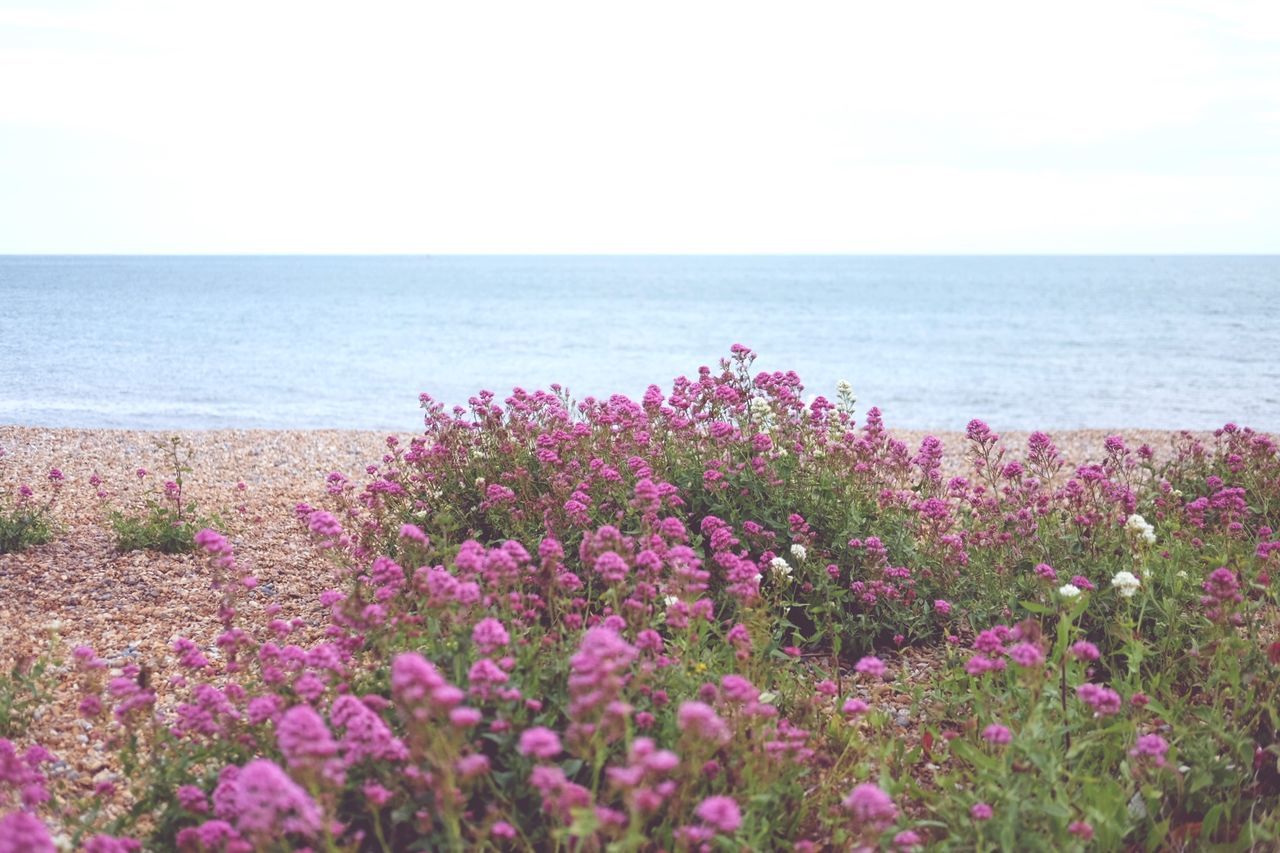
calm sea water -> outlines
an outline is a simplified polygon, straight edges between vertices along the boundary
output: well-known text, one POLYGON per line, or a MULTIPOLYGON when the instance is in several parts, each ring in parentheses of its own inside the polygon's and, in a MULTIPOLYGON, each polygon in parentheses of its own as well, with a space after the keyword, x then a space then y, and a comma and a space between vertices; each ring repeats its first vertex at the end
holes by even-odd
POLYGON ((860 406, 880 405, 890 426, 956 429, 978 416, 1003 429, 1095 427, 1210 428, 1231 420, 1269 430, 1280 429, 1280 257, 0 257, 0 423, 128 428, 337 427, 417 430, 419 391, 458 404, 481 388, 499 392, 562 383, 577 397, 618 392, 634 396, 719 359, 737 341, 760 352, 757 369, 796 369, 810 393, 832 396, 837 379, 853 382, 860 406))

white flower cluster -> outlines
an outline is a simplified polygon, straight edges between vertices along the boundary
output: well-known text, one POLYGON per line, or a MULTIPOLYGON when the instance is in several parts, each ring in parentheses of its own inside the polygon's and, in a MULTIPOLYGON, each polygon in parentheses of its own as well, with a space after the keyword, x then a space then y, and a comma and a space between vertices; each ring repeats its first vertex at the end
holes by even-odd
POLYGON ((1154 544, 1156 541, 1154 527, 1149 523, 1140 515, 1135 513, 1129 516, 1125 524, 1125 528, 1148 544, 1154 544))
POLYGON ((1113 576, 1111 584, 1123 598, 1131 598, 1136 592, 1140 586, 1140 581, 1135 575, 1128 571, 1120 571, 1113 576))
POLYGON ((807 556, 807 551, 804 545, 799 543, 791 544, 790 551, 793 557, 798 561, 804 561, 807 556))
POLYGON ((1081 595, 1081 590, 1073 584, 1069 583, 1059 587, 1058 591, 1061 596, 1066 599, 1074 599, 1081 595))
POLYGON ((852 417, 854 415, 857 399, 854 393, 852 385, 846 380, 841 379, 837 382, 836 386, 838 403, 837 408, 839 411, 852 417))
POLYGON ((762 397, 752 397, 748 406, 753 416, 762 417, 769 414, 771 410, 770 402, 762 397))
POLYGON ((775 576, 786 578, 790 578, 793 572, 792 567, 788 564, 786 560, 781 557, 774 557, 770 562, 770 569, 775 576))

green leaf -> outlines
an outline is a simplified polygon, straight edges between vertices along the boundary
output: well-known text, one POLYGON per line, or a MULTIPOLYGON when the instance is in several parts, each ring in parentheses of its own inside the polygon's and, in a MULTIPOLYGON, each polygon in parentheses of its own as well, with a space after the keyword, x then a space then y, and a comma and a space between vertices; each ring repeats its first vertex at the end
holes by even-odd
POLYGON ((1216 832, 1224 810, 1224 803, 1217 803, 1207 811, 1202 821, 1201 838, 1207 841, 1211 840, 1216 832))
POLYGON ((1066 819, 1070 817, 1071 811, 1064 805, 1057 802, 1052 801, 1041 804, 1042 811, 1049 816, 1061 819, 1066 819))

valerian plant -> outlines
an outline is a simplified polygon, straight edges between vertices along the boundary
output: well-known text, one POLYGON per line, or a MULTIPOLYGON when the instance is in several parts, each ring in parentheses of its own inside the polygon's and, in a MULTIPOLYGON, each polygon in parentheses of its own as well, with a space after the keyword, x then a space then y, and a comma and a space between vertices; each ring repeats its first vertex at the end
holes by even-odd
MULTIPOLYGON (((893 437, 874 407, 857 423, 851 387, 807 401, 795 373, 752 372, 753 352, 736 345, 728 359, 634 401, 622 396, 573 402, 564 389, 479 395, 452 411, 424 395, 425 433, 406 443, 393 438, 361 482, 334 471, 324 506, 297 505, 296 518, 338 579, 317 601, 325 623, 318 635, 273 601, 268 625, 244 624, 236 611, 257 582, 240 568, 229 540, 211 528, 192 536, 212 566, 222 635, 208 649, 178 637, 169 650, 185 675, 166 685, 150 684, 139 664, 110 671, 91 648, 75 649, 74 676, 81 704, 127 772, 123 814, 64 807, 56 817, 78 843, 157 846, 192 851, 311 849, 356 850, 1096 849, 1274 845, 1280 790, 1277 694, 1280 641, 1273 574, 1280 563, 1280 457, 1270 437, 1228 424, 1209 443, 1181 435, 1166 458, 1112 435, 1094 463, 1068 469, 1049 435, 1037 432, 1016 449, 979 420, 966 429, 963 475, 947 475, 943 444, 932 436, 915 449, 893 437)), ((4 828, 45 844, 44 756, 0 740, 4 828)))

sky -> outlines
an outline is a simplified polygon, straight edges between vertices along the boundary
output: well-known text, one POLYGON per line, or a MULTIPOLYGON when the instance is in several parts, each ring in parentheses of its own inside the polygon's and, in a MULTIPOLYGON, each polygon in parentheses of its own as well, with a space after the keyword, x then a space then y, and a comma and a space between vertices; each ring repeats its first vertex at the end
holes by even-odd
POLYGON ((293 2, 289 0, 0 2, 0 253, 1280 253, 1280 3, 1270 0, 1183 2, 919 2, 695 0, 630 2, 293 2))

